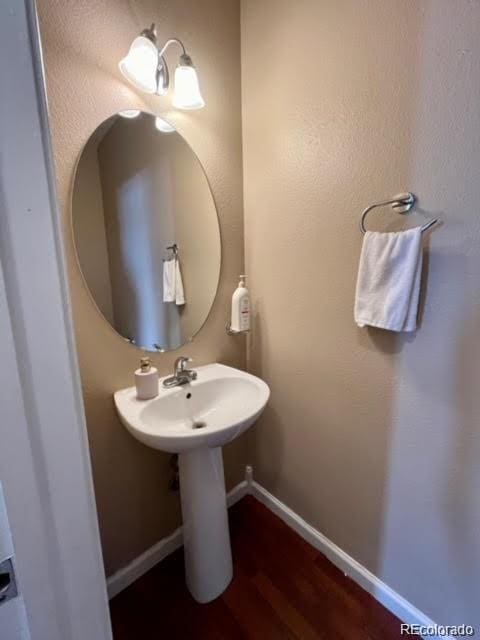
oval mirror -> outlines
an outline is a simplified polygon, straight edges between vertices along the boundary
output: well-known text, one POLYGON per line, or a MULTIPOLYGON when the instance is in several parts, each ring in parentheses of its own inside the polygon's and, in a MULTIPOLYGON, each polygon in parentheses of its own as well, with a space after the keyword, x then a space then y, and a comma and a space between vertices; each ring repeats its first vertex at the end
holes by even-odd
POLYGON ((91 136, 82 152, 76 171, 73 192, 72 211, 74 239, 80 268, 94 302, 107 321, 125 339, 144 350, 163 351, 174 349, 191 340, 204 324, 212 306, 219 281, 221 250, 219 226, 215 203, 204 171, 197 157, 182 136, 164 120, 144 112, 122 112, 102 123, 91 136))

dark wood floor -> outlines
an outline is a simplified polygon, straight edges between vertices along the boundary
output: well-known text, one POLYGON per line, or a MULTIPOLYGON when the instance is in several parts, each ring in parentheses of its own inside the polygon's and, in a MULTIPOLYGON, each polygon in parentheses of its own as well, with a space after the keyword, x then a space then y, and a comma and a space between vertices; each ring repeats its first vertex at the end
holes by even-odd
POLYGON ((220 598, 206 605, 197 604, 190 596, 184 584, 182 551, 178 551, 158 565, 111 601, 111 614, 115 640, 179 639, 184 640, 267 640, 271 639, 312 640, 388 640, 400 638, 400 621, 391 614, 256 500, 248 495, 229 511, 234 564, 234 580, 220 598))

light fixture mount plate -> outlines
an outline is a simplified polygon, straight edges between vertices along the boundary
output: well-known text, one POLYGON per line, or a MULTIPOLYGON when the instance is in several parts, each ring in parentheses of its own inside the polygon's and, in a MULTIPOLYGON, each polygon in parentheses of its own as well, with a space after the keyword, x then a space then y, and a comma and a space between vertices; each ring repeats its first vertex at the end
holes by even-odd
POLYGON ((166 95, 169 89, 170 77, 168 66, 164 57, 159 57, 159 61, 157 73, 157 89, 156 94, 160 96, 166 95))

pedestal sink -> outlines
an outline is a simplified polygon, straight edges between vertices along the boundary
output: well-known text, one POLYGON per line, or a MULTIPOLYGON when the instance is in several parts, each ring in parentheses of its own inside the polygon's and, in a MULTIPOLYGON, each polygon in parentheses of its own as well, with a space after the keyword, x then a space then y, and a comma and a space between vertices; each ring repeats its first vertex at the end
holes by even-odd
POLYGON ((198 374, 197 380, 179 387, 165 389, 159 379, 159 396, 151 400, 137 400, 134 387, 116 392, 114 398, 116 409, 123 424, 134 437, 146 445, 164 451, 179 454, 180 484, 184 539, 186 583, 193 597, 200 603, 209 602, 221 594, 232 579, 232 563, 221 447, 235 438, 252 425, 264 409, 269 397, 269 388, 261 379, 239 370, 218 363, 195 368, 198 374))

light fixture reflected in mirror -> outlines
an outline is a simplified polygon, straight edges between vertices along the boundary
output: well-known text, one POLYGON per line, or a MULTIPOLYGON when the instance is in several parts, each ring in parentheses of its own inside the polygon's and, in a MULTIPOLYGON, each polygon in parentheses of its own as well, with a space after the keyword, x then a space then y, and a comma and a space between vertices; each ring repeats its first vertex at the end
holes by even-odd
POLYGON ((170 133, 175 131, 175 127, 174 127, 169 123, 161 117, 157 116, 155 119, 155 128, 163 133, 170 133))
POLYGON ((175 73, 173 103, 178 109, 193 110, 204 107, 205 103, 201 94, 197 74, 191 58, 187 53, 182 42, 176 38, 171 38, 159 49, 157 43, 155 26, 153 23, 150 28, 143 30, 141 35, 135 38, 127 54, 119 64, 119 68, 125 78, 138 89, 151 94, 164 95, 168 92, 170 74, 164 55, 168 47, 172 44, 176 44, 183 49, 175 73))
POLYGON ((128 110, 123 110, 119 112, 119 115, 123 117, 128 119, 132 119, 138 117, 140 113, 140 110, 130 109, 128 110))

